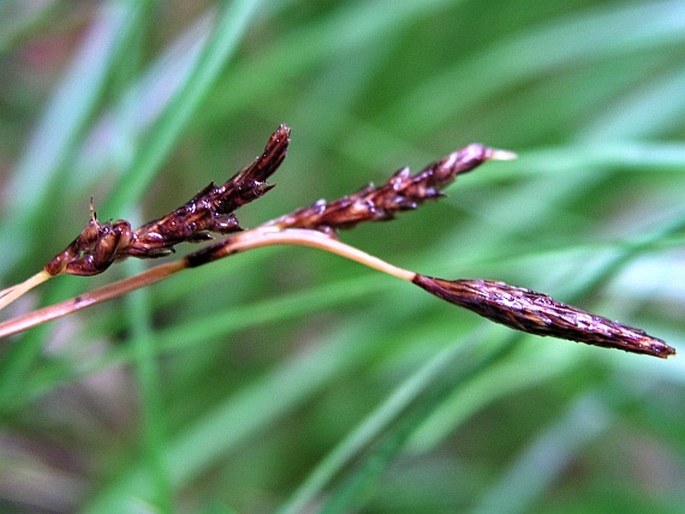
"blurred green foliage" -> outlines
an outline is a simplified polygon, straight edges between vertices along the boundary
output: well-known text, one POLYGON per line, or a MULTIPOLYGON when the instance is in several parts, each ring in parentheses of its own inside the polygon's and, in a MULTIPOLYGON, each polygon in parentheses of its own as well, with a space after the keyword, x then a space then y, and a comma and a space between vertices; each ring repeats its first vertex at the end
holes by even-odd
MULTIPOLYGON (((73 2, 7 0, 0 4, 0 185, 0 265, 4 287, 34 273, 82 229, 92 194, 101 218, 152 219, 183 202, 211 180, 222 181, 251 160, 281 121, 294 128, 290 155, 274 178, 277 188, 237 214, 248 227, 321 198, 337 198, 408 163, 415 169, 473 140, 519 152, 518 162, 489 164, 458 181, 447 198, 385 224, 361 226, 342 238, 393 263, 432 275, 501 279, 545 292, 643 328, 679 347, 683 341, 685 209, 685 6, 680 2, 377 0, 182 2, 125 1, 73 2)), ((353 263, 303 248, 259 250, 185 273, 149 289, 34 330, 0 345, 0 511, 15 512, 555 512, 682 512, 685 508, 685 370, 679 357, 666 361, 512 333, 353 263)), ((138 272, 150 263, 127 261, 92 279, 60 277, 10 308, 6 317, 138 272)))

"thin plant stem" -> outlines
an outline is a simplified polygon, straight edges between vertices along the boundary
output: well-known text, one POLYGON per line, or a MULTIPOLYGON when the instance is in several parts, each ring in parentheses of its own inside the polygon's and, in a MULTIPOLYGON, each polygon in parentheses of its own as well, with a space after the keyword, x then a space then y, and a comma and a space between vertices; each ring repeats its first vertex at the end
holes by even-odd
POLYGON ((35 274, 23 282, 7 288, 0 292, 0 310, 4 308, 29 291, 53 277, 47 271, 43 270, 35 274))
POLYGON ((205 264, 241 252, 266 246, 285 245, 294 245, 315 248, 336 254, 392 276, 410 282, 415 278, 416 273, 393 265, 322 233, 307 229, 280 229, 273 227, 260 226, 177 260, 156 266, 134 276, 113 283, 61 302, 0 323, 0 338, 4 338, 106 301, 119 297, 137 289, 151 285, 185 269, 205 264))
POLYGON ((336 254, 376 270, 409 282, 414 280, 416 273, 391 264, 354 247, 342 242, 336 238, 315 230, 290 228, 285 230, 265 225, 243 233, 217 245, 210 246, 186 257, 189 262, 189 266, 193 267, 222 258, 235 253, 264 246, 285 245, 293 245, 314 248, 336 254))
POLYGON ((47 322, 54 320, 89 307, 118 297, 128 292, 147 286, 164 279, 186 267, 183 260, 178 260, 156 266, 138 275, 118 281, 95 290, 81 294, 68 300, 48 306, 0 323, 0 338, 12 335, 47 322))

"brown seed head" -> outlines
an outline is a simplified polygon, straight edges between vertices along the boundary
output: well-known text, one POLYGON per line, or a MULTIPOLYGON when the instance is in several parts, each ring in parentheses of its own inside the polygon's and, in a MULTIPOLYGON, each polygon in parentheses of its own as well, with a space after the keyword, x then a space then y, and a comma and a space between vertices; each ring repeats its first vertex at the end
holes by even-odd
POLYGON ((503 282, 486 280, 457 280, 451 281, 429 277, 417 274, 413 282, 427 291, 449 302, 466 308, 493 321, 521 331, 544 336, 551 336, 598 346, 620 349, 629 352, 645 354, 665 358, 676 353, 674 348, 639 329, 624 325, 608 319, 562 303, 544 294, 523 288, 512 286, 503 282))
POLYGON ((128 221, 123 220, 99 222, 91 206, 91 219, 78 237, 43 267, 51 276, 63 273, 78 275, 95 275, 103 272, 116 260, 129 256, 144 258, 154 258, 172 253, 176 244, 183 242, 198 242, 212 239, 210 232, 225 234, 242 230, 233 211, 265 194, 272 186, 266 183, 267 178, 275 172, 285 158, 290 140, 290 129, 282 124, 271 136, 262 154, 251 164, 220 186, 211 183, 182 206, 134 231, 128 221))
POLYGON ((394 173, 388 181, 381 186, 369 185, 350 195, 328 202, 320 200, 305 208, 297 210, 274 221, 273 224, 283 228, 308 228, 331 233, 339 229, 347 229, 366 221, 381 221, 393 219, 397 212, 416 208, 425 201, 439 198, 443 195, 442 190, 452 183, 458 175, 472 170, 489 159, 504 160, 514 158, 515 154, 505 151, 492 149, 479 144, 472 144, 431 164, 416 174, 411 174, 409 168, 403 168, 394 173))

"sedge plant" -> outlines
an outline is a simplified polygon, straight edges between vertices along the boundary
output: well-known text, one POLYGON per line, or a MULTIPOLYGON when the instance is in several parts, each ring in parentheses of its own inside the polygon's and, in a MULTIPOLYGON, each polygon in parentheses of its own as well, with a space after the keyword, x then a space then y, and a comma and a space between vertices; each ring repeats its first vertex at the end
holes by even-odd
POLYGON ((495 149, 479 144, 471 144, 432 163, 414 175, 406 166, 398 170, 380 186, 369 184, 356 192, 332 201, 322 200, 247 230, 241 227, 235 214, 238 208, 265 195, 273 186, 266 181, 285 159, 290 142, 291 129, 283 123, 270 137, 261 155, 222 185, 211 183, 179 208, 134 230, 127 220, 100 221, 91 202, 89 221, 79 235, 63 250, 46 263, 43 269, 25 281, 0 292, 0 308, 4 307, 44 281, 63 274, 89 276, 101 274, 116 262, 128 257, 155 258, 172 254, 176 245, 184 242, 197 243, 213 239, 212 233, 226 235, 225 239, 174 261, 154 267, 134 276, 0 323, 0 337, 6 337, 152 284, 181 271, 201 266, 240 252, 271 245, 293 245, 311 247, 336 254, 415 285, 442 299, 516 330, 664 358, 675 354, 675 348, 641 330, 560 302, 545 294, 496 280, 468 279, 446 280, 403 269, 342 242, 339 238, 339 231, 352 228, 362 222, 391 220, 399 211, 414 210, 426 201, 441 198, 443 190, 460 175, 471 171, 489 160, 509 160, 517 157, 513 152, 495 149))

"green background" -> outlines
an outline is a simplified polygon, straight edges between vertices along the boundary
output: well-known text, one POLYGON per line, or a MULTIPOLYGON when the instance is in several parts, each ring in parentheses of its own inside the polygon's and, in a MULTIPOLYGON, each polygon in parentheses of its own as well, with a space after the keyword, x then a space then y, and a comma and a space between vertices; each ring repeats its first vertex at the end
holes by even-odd
MULTIPOLYGON (((407 164, 416 169, 474 140, 520 153, 517 162, 490 163, 457 181, 446 198, 388 223, 364 225, 342 235, 343 240, 398 265, 434 276, 497 279, 538 290, 644 329, 682 349, 685 300, 685 5, 681 2, 380 0, 320 1, 149 2, 123 1, 95 2, 0 2, 0 269, 4 287, 32 275, 83 228, 91 194, 101 219, 126 218, 138 225, 179 205, 212 180, 224 180, 259 154, 269 134, 283 121, 293 128, 289 157, 272 180, 278 187, 238 213, 243 226, 252 226, 321 198, 338 198, 407 164)), ((438 300, 409 285, 330 255, 303 248, 271 248, 232 257, 0 343, 0 512, 439 512, 682 512, 685 508, 685 370, 681 356, 668 361, 515 333, 438 300)), ((59 277, 4 311, 5 318, 141 271, 154 263, 128 260, 93 278, 59 277)))

